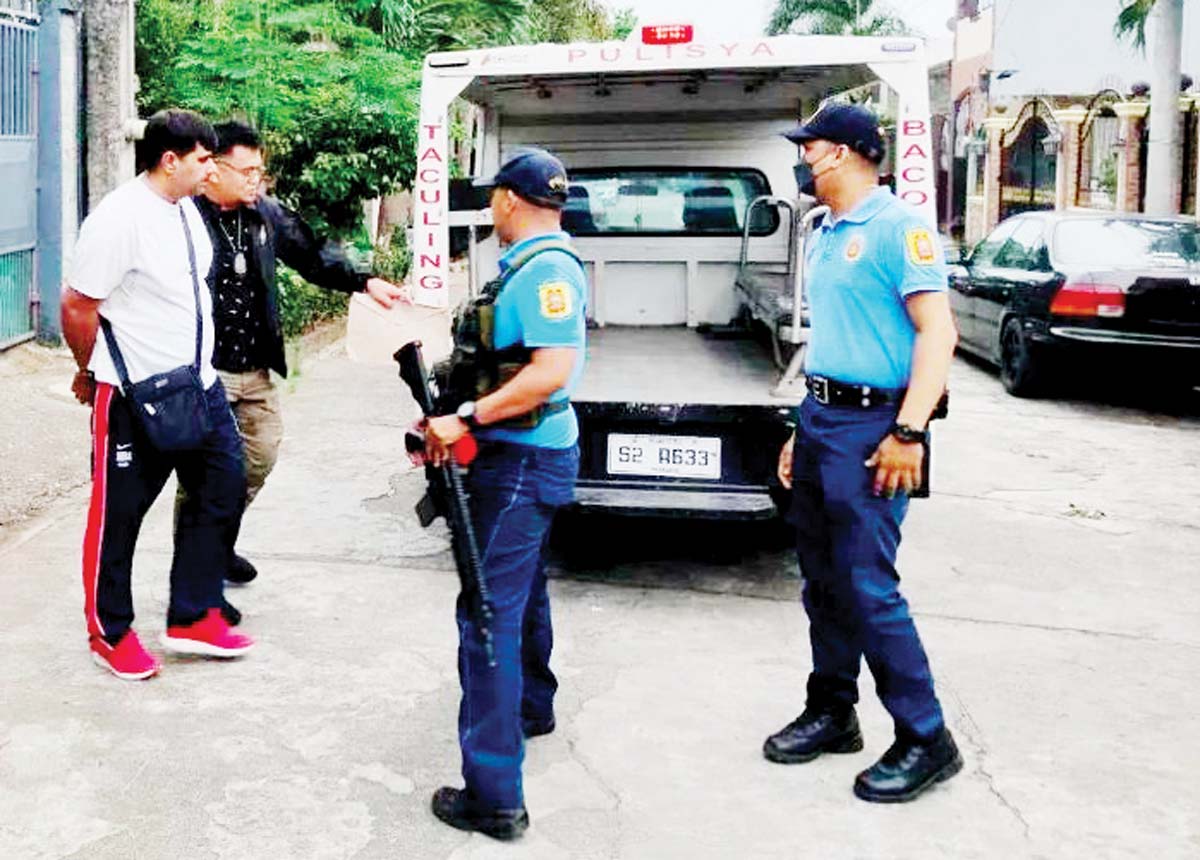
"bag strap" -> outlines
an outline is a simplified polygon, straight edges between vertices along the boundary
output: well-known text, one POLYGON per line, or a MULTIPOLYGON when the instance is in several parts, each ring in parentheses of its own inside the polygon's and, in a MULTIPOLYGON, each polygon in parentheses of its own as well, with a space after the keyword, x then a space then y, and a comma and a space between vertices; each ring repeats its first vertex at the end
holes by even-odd
POLYGON ((110 323, 105 317, 100 316, 99 321, 109 352, 119 377, 122 389, 128 398, 131 392, 132 384, 128 375, 127 368, 116 342, 110 323))
POLYGON ((182 202, 178 205, 186 241, 193 288, 196 326, 195 352, 194 357, 193 368, 199 376, 201 363, 203 324, 201 310, 197 266, 193 241, 182 202))
MULTIPOLYGON (((198 376, 200 372, 203 326, 201 311, 197 268, 193 241, 182 203, 179 203, 179 210, 186 241, 193 286, 196 326, 196 337, 193 367, 198 376)), ((132 387, 124 360, 118 347, 109 321, 101 315, 99 321, 111 357, 120 380, 123 391, 128 395, 132 387)))
POLYGON ((583 263, 575 249, 567 242, 560 240, 553 240, 535 244, 531 247, 524 250, 516 256, 502 276, 489 283, 485 289, 492 287, 491 293, 496 296, 512 276, 520 269, 534 258, 543 253, 556 250, 566 253, 583 268, 583 263))

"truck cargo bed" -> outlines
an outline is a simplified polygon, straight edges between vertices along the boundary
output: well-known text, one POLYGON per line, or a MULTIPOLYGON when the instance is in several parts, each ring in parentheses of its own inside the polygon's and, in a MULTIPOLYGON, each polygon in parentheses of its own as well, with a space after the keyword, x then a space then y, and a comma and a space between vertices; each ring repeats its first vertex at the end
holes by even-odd
POLYGON ((710 336, 686 327, 609 327, 588 331, 587 363, 581 385, 572 398, 577 402, 623 402, 636 403, 785 406, 795 400, 771 395, 780 375, 763 345, 749 338, 724 338, 710 336))
MULTIPOLYGON (((766 325, 773 332, 778 332, 781 326, 791 326, 793 314, 793 302, 791 278, 785 266, 772 264, 750 264, 742 267, 737 276, 736 286, 754 317, 766 325)), ((803 325, 807 325, 807 312, 805 312, 803 325)))

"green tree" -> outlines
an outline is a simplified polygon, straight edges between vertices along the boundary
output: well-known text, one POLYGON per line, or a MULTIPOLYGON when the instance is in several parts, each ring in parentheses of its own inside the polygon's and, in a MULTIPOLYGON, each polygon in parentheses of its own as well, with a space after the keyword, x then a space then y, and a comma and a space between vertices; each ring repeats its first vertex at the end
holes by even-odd
POLYGON ((338 3, 294 0, 204 0, 195 4, 176 0, 143 0, 138 9, 139 49, 139 77, 146 83, 140 94, 142 110, 149 112, 168 106, 185 106, 215 118, 238 116, 261 128, 267 141, 273 171, 278 177, 277 193, 317 225, 344 236, 359 229, 361 200, 387 192, 412 180, 420 60, 388 50, 381 36, 348 16, 338 3))
POLYGON ((900 18, 880 9, 875 0, 779 0, 768 24, 768 35, 796 33, 820 35, 889 35, 906 33, 909 29, 900 18))
POLYGON ((528 14, 529 0, 352 0, 350 4, 353 15, 379 33, 389 47, 413 56, 419 56, 436 51, 447 51, 513 42, 512 34, 520 29, 528 14))
POLYGON ((175 0, 139 0, 136 7, 136 67, 139 80, 137 98, 140 109, 149 110, 153 107, 175 105, 174 78, 161 73, 174 59, 181 45, 198 24, 195 5, 180 3, 175 0))
POLYGON ((1146 42, 1146 27, 1149 16, 1155 4, 1155 0, 1122 0, 1122 6, 1117 17, 1114 28, 1118 38, 1129 38, 1137 48, 1144 50, 1146 42))
POLYGON ((137 69, 140 81, 139 108, 146 114, 165 107, 189 107, 213 118, 240 117, 259 127, 267 142, 278 195, 316 224, 346 237, 360 230, 360 201, 412 183, 421 68, 425 53, 523 41, 559 41, 612 38, 614 30, 606 8, 596 0, 139 0, 137 7, 137 69))
POLYGON ((612 38, 616 40, 624 40, 633 30, 637 26, 638 18, 635 10, 631 7, 626 7, 615 12, 613 19, 613 31, 612 38))
POLYGON ((549 42, 604 41, 615 38, 614 21, 606 7, 597 0, 531 0, 526 20, 526 31, 521 41, 538 42, 549 42))

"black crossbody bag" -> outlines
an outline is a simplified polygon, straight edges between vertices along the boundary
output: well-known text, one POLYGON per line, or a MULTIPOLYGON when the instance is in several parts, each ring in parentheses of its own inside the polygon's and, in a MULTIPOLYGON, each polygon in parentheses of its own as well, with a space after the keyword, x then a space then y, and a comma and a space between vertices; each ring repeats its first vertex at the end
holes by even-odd
POLYGON ((160 452, 199 449, 211 428, 205 392, 200 376, 202 341, 202 321, 198 277, 193 241, 182 205, 180 213, 187 244, 194 293, 196 321, 195 357, 193 363, 155 374, 137 383, 132 383, 108 320, 100 317, 100 323, 108 348, 121 382, 121 387, 150 443, 160 452))

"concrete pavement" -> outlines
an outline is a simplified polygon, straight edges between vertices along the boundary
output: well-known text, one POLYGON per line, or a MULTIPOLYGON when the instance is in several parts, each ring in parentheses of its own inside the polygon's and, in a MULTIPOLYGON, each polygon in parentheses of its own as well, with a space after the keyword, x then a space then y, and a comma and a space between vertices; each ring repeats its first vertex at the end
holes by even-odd
MULTIPOLYGON (((789 555, 748 548, 734 564, 716 545, 738 533, 665 533, 665 550, 649 526, 598 534, 617 564, 553 581, 560 693, 558 731, 527 746, 526 795, 534 825, 522 842, 508 846, 445 828, 427 811, 430 792, 457 783, 454 575, 442 526, 423 532, 410 513, 422 485, 401 454, 401 432, 413 414, 392 369, 350 364, 336 344, 295 381, 283 407, 287 434, 280 465, 247 516, 241 548, 261 569, 257 583, 228 593, 261 644, 239 662, 169 659, 161 676, 146 683, 120 683, 87 659, 78 562, 87 492, 78 489, 6 537, 0 556, 0 858, 30 858, 565 858, 1188 858, 1200 855, 1200 792, 1190 778, 1199 770, 1200 656, 1200 420, 1088 402, 1021 402, 1005 396, 994 376, 962 362, 955 366, 953 418, 937 429, 934 499, 913 504, 900 563, 947 713, 968 763, 962 775, 909 806, 875 807, 854 799, 849 784, 890 743, 890 725, 863 673, 864 752, 785 768, 762 760, 760 742, 800 710, 809 651, 789 555)), ((171 493, 167 490, 149 517, 135 568, 135 600, 143 639, 154 643, 165 615, 171 493)))

